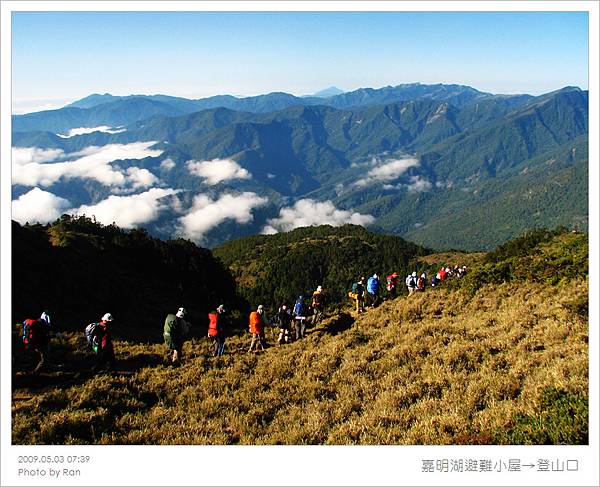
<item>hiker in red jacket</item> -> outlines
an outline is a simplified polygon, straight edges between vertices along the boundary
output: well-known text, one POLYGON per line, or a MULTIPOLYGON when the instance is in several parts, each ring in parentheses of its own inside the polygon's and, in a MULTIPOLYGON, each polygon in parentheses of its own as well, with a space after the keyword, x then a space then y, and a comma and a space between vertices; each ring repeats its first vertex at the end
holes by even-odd
POLYGON ((394 273, 386 277, 386 288, 388 295, 388 299, 391 300, 395 298, 396 297, 397 287, 398 275, 395 271, 394 273))
POLYGON ((439 271, 439 273, 441 281, 443 281, 445 280, 447 276, 447 272, 446 268, 442 267, 439 271))
POLYGON ((97 360, 92 370, 97 373, 99 371, 104 367, 105 372, 115 368, 116 362, 112 340, 111 332, 113 317, 110 313, 105 313, 93 332, 98 345, 97 356, 97 360))
POLYGON ((253 351, 258 352, 258 348, 260 345, 260 349, 264 351, 265 347, 265 339, 264 328, 265 324, 264 319, 264 310, 262 305, 259 305, 256 311, 251 312, 249 319, 249 330, 252 335, 252 339, 250 347, 248 353, 253 351))
POLYGON ((225 339, 225 316, 224 318, 225 310, 224 305, 220 305, 216 310, 212 311, 208 314, 209 321, 208 332, 208 336, 211 338, 213 347, 213 356, 222 356, 224 351, 225 339))
POLYGON ((27 319, 23 321, 22 326, 23 331, 22 338, 23 343, 26 350, 35 355, 37 355, 38 360, 35 368, 33 372, 38 373, 45 365, 49 340, 48 328, 46 322, 41 319, 27 319))

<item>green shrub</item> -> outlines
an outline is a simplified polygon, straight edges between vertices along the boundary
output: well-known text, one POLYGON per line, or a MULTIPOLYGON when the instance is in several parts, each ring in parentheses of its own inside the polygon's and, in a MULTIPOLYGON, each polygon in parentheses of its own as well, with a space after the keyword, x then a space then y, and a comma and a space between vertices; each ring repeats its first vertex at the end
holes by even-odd
POLYGON ((519 414, 515 417, 513 426, 507 432, 497 432, 496 443, 509 444, 545 444, 549 445, 568 444, 588 444, 588 398, 581 395, 574 395, 554 387, 550 387, 543 390, 540 400, 541 406, 541 412, 535 416, 519 414))

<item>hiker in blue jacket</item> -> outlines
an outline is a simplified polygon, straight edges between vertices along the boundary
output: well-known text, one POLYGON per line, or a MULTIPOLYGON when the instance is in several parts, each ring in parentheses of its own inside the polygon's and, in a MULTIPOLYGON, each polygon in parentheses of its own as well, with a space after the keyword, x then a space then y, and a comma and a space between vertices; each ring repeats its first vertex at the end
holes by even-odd
POLYGON ((295 303, 293 311, 295 324, 295 339, 298 340, 305 337, 306 322, 306 314, 307 308, 305 304, 303 295, 299 295, 295 303))
POLYGON ((375 274, 369 278, 367 282, 367 297, 369 304, 371 308, 375 308, 379 303, 379 297, 378 293, 379 287, 379 280, 377 274, 375 274))

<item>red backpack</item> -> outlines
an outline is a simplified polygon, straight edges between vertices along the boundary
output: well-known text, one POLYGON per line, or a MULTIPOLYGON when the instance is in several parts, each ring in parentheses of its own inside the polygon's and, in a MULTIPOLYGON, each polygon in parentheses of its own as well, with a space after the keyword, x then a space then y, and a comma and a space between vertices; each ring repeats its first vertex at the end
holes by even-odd
POLYGON ((22 340, 26 348, 33 344, 34 345, 37 343, 41 343, 45 340, 46 336, 44 325, 40 320, 28 319, 23 321, 23 331, 22 340))

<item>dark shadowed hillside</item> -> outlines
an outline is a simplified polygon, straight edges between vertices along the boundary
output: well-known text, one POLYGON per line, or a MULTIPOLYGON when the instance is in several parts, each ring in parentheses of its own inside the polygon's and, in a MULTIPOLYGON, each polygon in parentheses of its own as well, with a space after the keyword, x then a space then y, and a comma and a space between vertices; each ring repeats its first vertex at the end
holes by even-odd
POLYGON ((52 312, 59 330, 82 330, 87 323, 98 320, 107 311, 112 313, 117 321, 117 334, 128 339, 151 339, 162 340, 162 327, 166 314, 174 312, 181 306, 188 308, 195 330, 204 330, 206 311, 218 301, 237 307, 241 304, 236 296, 235 285, 230 273, 212 256, 211 252, 183 239, 163 241, 151 237, 143 230, 125 231, 115 226, 103 226, 85 217, 73 218, 65 216, 48 226, 12 224, 12 270, 13 322, 20 322, 27 317, 37 317, 45 307, 52 312))

